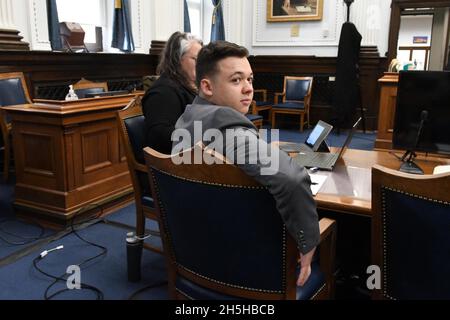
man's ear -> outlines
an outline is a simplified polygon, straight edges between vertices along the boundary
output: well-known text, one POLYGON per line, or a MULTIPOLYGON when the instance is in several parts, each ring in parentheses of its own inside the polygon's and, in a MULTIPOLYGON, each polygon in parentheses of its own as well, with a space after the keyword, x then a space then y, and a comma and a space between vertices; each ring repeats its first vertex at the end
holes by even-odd
POLYGON ((202 79, 200 82, 200 88, 201 92, 206 96, 204 97, 211 97, 213 94, 213 90, 211 81, 208 79, 202 79))

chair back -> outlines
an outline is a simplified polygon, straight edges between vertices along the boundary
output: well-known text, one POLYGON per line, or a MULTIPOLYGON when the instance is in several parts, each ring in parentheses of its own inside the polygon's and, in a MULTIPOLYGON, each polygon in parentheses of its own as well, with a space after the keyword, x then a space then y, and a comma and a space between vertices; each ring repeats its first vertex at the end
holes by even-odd
POLYGON ((108 90, 107 82, 93 82, 82 78, 82 79, 73 85, 74 90, 78 97, 79 98, 85 98, 87 93, 98 93, 107 92, 108 90))
POLYGON ((450 299, 450 281, 449 277, 450 263, 450 173, 420 176, 399 172, 376 165, 372 170, 372 203, 373 207, 372 228, 372 249, 373 263, 381 268, 381 290, 375 290, 373 298, 378 299, 450 299))
MULTIPOLYGON (((0 106, 7 106, 25 104, 32 103, 28 92, 27 87, 23 73, 19 72, 12 73, 0 73, 0 106)), ((10 121, 11 122, 10 118, 7 113, 0 109, 0 126, 2 134, 5 140, 9 136, 10 126, 11 126, 10 121)))
POLYGON ((121 136, 130 172, 135 190, 140 196, 150 195, 150 188, 148 182, 147 173, 148 171, 144 161, 143 149, 145 146, 145 119, 142 112, 142 98, 138 95, 123 109, 117 112, 117 118, 121 136))
MULTIPOLYGON (((295 298, 295 270, 297 253, 295 244, 287 232, 275 205, 275 201, 267 189, 248 176, 236 166, 229 164, 174 164, 173 160, 175 156, 164 155, 148 147, 144 151, 149 173, 153 197, 162 222, 164 251, 170 267, 169 274, 169 288, 174 296, 179 289, 197 285, 219 293, 217 298, 224 298, 220 293, 240 298, 271 299, 295 298)), ((182 155, 191 161, 196 150, 202 156, 208 153, 197 146, 182 155)), ((208 295, 207 299, 214 298, 208 295)))
POLYGON ((30 99, 23 73, 19 72, 13 73, 4 73, 0 74, 0 106, 4 106, 24 104, 31 103, 31 99, 30 99))
POLYGON ((283 102, 296 101, 305 101, 306 97, 311 95, 313 77, 304 77, 284 76, 284 86, 285 94, 283 102))

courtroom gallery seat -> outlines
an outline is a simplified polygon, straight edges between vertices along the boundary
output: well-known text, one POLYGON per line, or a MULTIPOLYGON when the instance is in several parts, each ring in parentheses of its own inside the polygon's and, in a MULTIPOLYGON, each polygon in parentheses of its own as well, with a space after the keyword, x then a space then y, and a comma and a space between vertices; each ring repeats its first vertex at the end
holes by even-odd
MULTIPOLYGON (((145 124, 144 117, 142 113, 142 108, 141 97, 136 97, 123 109, 117 112, 117 118, 120 134, 124 148, 133 185, 136 210, 136 235, 142 238, 145 234, 145 219, 147 218, 155 221, 159 223, 159 219, 158 214, 154 207, 154 203, 150 193, 150 189, 147 176, 147 168, 144 163, 143 149, 145 146, 145 124)), ((162 253, 162 249, 144 242, 143 247, 150 250, 158 253, 162 253)), ((152 231, 152 234, 159 235, 158 231, 152 231)))
MULTIPOLYGON (((23 73, 19 72, 15 72, 13 73, 4 73, 0 74, 0 106, 7 106, 25 104, 31 103, 31 101, 27 88, 23 73)), ((11 130, 12 128, 10 120, 8 116, 4 111, 0 109, 0 126, 3 139, 4 151, 3 177, 5 181, 8 179, 9 173, 9 167, 11 152, 11 130)))
POLYGON ((267 100, 267 89, 254 89, 254 100, 253 98, 251 109, 251 113, 255 115, 259 115, 259 112, 264 111, 269 111, 269 122, 270 120, 270 110, 272 109, 272 105, 273 103, 267 100))
POLYGON ((86 94, 91 93, 99 93, 106 92, 108 91, 108 87, 106 82, 93 82, 82 78, 82 79, 73 85, 74 90, 78 97, 79 98, 85 98, 86 94))
POLYGON ((307 77, 285 76, 284 79, 283 93, 275 93, 275 100, 271 110, 271 118, 272 128, 275 128, 276 114, 283 114, 298 115, 300 118, 300 131, 302 131, 305 123, 309 126, 309 119, 310 105, 313 81, 313 77, 307 77), (279 101, 279 97, 282 97, 282 102, 279 101), (304 120, 306 115, 306 121, 304 120))
MULTIPOLYGON (((236 166, 229 164, 175 164, 173 160, 179 155, 164 155, 148 147, 144 149, 152 191, 161 220, 163 245, 169 270, 168 286, 172 298, 187 299, 315 299, 332 298, 334 293, 334 263, 336 230, 334 221, 325 218, 320 221, 321 241, 318 258, 312 265, 312 274, 304 287, 296 287, 298 250, 294 241, 287 232, 280 215, 277 211, 274 199, 267 189, 245 174, 236 166)), ((193 154, 198 151, 200 156, 211 155, 201 147, 195 151, 191 149, 181 155, 183 159, 193 160, 193 154)), ((215 155, 211 160, 222 158, 215 155)))
POLYGON ((376 164, 372 169, 372 260, 374 265, 380 267, 380 273, 375 273, 373 279, 373 285, 377 280, 381 288, 374 290, 373 299, 393 299, 406 300, 417 299, 450 300, 450 280, 449 276, 450 264, 450 173, 443 173, 435 175, 415 175, 403 173, 380 166, 376 164))

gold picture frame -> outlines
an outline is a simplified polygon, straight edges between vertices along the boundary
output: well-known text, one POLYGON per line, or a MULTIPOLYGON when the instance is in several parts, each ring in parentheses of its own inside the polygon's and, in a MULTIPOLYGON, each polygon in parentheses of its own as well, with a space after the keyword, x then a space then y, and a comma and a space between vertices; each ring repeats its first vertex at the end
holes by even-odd
POLYGON ((305 21, 314 20, 322 20, 323 10, 323 4, 324 0, 267 0, 267 22, 305 21))

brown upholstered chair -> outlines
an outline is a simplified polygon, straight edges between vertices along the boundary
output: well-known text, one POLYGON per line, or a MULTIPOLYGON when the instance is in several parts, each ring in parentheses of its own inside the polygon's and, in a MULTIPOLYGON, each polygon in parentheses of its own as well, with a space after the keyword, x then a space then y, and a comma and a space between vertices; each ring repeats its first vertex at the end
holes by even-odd
POLYGON ((275 100, 271 110, 271 118, 272 128, 275 128, 275 120, 277 114, 291 114, 300 116, 300 131, 302 131, 305 123, 309 126, 309 119, 310 105, 313 81, 313 77, 307 77, 285 76, 284 79, 283 93, 275 93, 275 100), (279 97, 282 97, 282 102, 279 101, 279 97), (306 121, 304 120, 306 115, 306 121))
MULTIPOLYGON (((296 287, 298 250, 295 242, 287 232, 272 195, 262 186, 236 166, 229 164, 175 164, 173 158, 177 156, 164 155, 148 147, 144 149, 153 196, 161 221, 163 245, 169 272, 168 279, 169 292, 172 298, 187 299, 236 299, 240 298, 257 299, 332 299, 334 292, 334 266, 336 227, 335 221, 325 218, 320 221, 321 240, 318 259, 313 262, 311 276, 303 287, 296 287)), ((199 151, 201 156, 212 155, 197 145, 199 150, 190 149, 180 156, 184 159, 194 160, 194 153, 199 151)), ((224 157, 213 155, 219 159, 224 157)))
MULTIPOLYGON (((145 146, 145 123, 142 111, 141 97, 136 97, 123 109, 117 112, 117 118, 120 134, 124 148, 133 185, 136 210, 136 236, 143 237, 145 233, 145 219, 147 218, 155 221, 159 223, 159 219, 158 214, 154 207, 154 203, 150 193, 150 188, 148 183, 147 168, 144 162, 143 149, 145 146)), ((158 253, 162 253, 162 249, 144 242, 143 247, 150 250, 158 253)), ((152 234, 159 235, 159 231, 152 231, 152 234)))
POLYGON ((450 173, 444 173, 433 175, 416 175, 404 173, 376 165, 372 169, 372 264, 380 268, 380 273, 374 273, 375 277, 379 276, 378 282, 382 288, 373 290, 373 299, 379 299, 419 300, 429 299, 450 300, 450 282, 449 278, 450 262, 450 173))
MULTIPOLYGON (((19 72, 12 73, 0 73, 0 106, 7 106, 31 103, 31 100, 27 88, 23 73, 19 72)), ((4 154, 3 177, 5 181, 8 179, 9 173, 9 167, 11 152, 11 130, 12 128, 10 120, 6 113, 0 109, 0 127, 3 139, 4 147, 4 154)))
POLYGON ((85 98, 86 94, 91 93, 96 93, 107 92, 108 90, 107 82, 93 82, 82 78, 82 79, 73 85, 74 90, 78 97, 79 98, 85 98))

